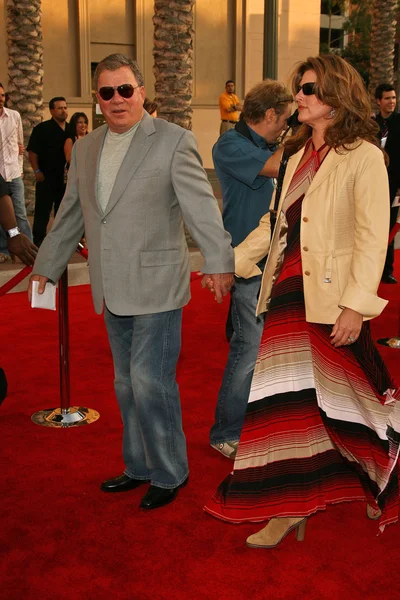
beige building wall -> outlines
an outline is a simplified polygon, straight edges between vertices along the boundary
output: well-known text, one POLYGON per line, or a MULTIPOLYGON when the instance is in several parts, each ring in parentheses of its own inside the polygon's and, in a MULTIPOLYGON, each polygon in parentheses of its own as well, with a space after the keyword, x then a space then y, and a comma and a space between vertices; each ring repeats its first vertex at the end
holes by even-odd
POLYGON ((319 54, 320 5, 320 0, 280 0, 279 4, 278 25, 279 50, 278 55, 278 78, 286 83, 288 82, 291 71, 296 63, 305 59, 309 56, 315 56, 319 54))
POLYGON ((55 96, 76 97, 81 96, 80 80, 77 2, 73 0, 41 0, 42 8, 43 52, 43 61, 45 77, 44 84, 44 95, 46 101, 55 96))
MULTIPOLYGON (((212 20, 220 24, 220 29, 196 27, 196 38, 204 40, 204 46, 195 41, 195 60, 196 92, 198 88, 197 74, 200 70, 198 66, 199 62, 206 67, 202 73, 209 72, 214 80, 212 88, 215 94, 206 105, 199 103, 195 94, 193 100, 193 130, 198 140, 200 153, 206 168, 213 168, 211 150, 218 137, 220 121, 218 106, 218 96, 223 90, 224 81, 230 78, 235 80, 237 94, 242 100, 251 87, 263 79, 263 50, 264 0, 235 0, 217 3, 206 0, 196 3, 196 24, 212 20), (226 52, 220 56, 208 52, 208 45, 213 43, 211 39, 214 34, 225 43, 226 52), (225 77, 214 63, 221 63, 231 66, 231 72, 225 77), (230 56, 228 62, 225 62, 227 52, 230 56)), ((319 34, 320 0, 280 0, 278 11, 278 78, 287 83, 291 71, 295 63, 319 52, 319 34)))
POLYGON ((194 28, 195 32, 194 47, 194 79, 192 104, 193 108, 193 115, 192 128, 199 144, 199 149, 205 167, 213 168, 211 150, 218 136, 220 124, 220 119, 218 105, 218 98, 224 90, 225 81, 229 79, 236 79, 236 42, 235 38, 236 22, 235 1, 225 0, 203 0, 195 4, 194 15, 194 28))
MULTIPOLYGON (((99 62, 104 56, 113 52, 122 52, 136 58, 143 71, 147 95, 154 98, 153 55, 153 0, 51 0, 42 0, 42 18, 44 42, 44 98, 46 105, 50 98, 57 95, 66 95, 70 116, 77 111, 84 111, 92 124, 91 64, 99 62)), ((198 140, 199 148, 205 167, 212 167, 211 149, 218 137, 220 121, 217 97, 224 91, 224 82, 232 78, 236 83, 236 91, 241 100, 252 86, 262 79, 263 51, 264 0, 197 0, 194 9, 194 53, 193 130, 198 140)), ((295 62, 318 53, 319 39, 320 0, 279 0, 278 27, 278 77, 285 82, 295 62)), ((5 19, 5 0, 0 0, 0 51, 0 80, 7 84, 7 61, 5 19)), ((47 109, 45 118, 50 117, 47 109)))
POLYGON ((90 46, 90 52, 91 62, 99 62, 106 56, 116 52, 120 52, 134 58, 136 57, 135 12, 135 4, 134 0, 89 0, 90 46))

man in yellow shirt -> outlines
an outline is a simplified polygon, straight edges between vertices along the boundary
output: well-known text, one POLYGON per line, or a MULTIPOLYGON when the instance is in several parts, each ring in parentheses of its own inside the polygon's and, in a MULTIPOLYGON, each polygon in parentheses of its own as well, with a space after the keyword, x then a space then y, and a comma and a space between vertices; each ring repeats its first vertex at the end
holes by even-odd
POLYGON ((228 130, 234 128, 235 124, 239 121, 240 114, 242 107, 238 98, 234 93, 235 88, 233 80, 228 80, 225 85, 225 92, 220 95, 219 100, 219 105, 221 117, 220 136, 228 130))

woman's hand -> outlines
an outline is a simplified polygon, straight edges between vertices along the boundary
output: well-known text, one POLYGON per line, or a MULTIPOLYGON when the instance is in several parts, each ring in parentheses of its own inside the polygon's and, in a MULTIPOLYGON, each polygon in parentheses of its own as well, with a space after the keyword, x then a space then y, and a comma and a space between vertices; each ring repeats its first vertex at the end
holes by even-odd
POLYGON ((361 314, 349 308, 344 308, 342 312, 334 324, 331 335, 331 343, 336 347, 340 347, 345 345, 349 345, 355 342, 359 337, 363 321, 363 318, 361 314))

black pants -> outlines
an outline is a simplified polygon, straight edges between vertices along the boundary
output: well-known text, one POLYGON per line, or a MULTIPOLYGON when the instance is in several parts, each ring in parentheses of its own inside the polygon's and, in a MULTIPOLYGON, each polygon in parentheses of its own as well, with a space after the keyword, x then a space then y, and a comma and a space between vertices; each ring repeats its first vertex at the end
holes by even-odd
MULTIPOLYGON (((385 264, 383 272, 383 278, 393 274, 394 266, 394 239, 388 246, 385 264)), ((390 232, 394 226, 396 222, 399 208, 390 208, 390 232)), ((391 193, 390 197, 390 201, 392 205, 395 195, 395 193, 391 193)))
POLYGON ((39 247, 46 235, 47 227, 50 217, 51 211, 54 204, 54 214, 55 216, 65 192, 65 185, 63 179, 63 175, 56 178, 46 177, 43 182, 36 182, 35 209, 33 227, 33 241, 39 247))

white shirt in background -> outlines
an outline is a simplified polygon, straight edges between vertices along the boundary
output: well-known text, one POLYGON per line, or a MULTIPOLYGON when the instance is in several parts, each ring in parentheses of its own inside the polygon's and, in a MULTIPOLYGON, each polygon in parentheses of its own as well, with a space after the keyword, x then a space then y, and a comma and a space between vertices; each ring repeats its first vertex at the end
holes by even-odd
POLYGON ((23 144, 23 132, 21 116, 17 111, 4 107, 0 120, 0 173, 7 182, 22 176, 23 170, 23 155, 19 155, 19 148, 18 144, 23 144))

